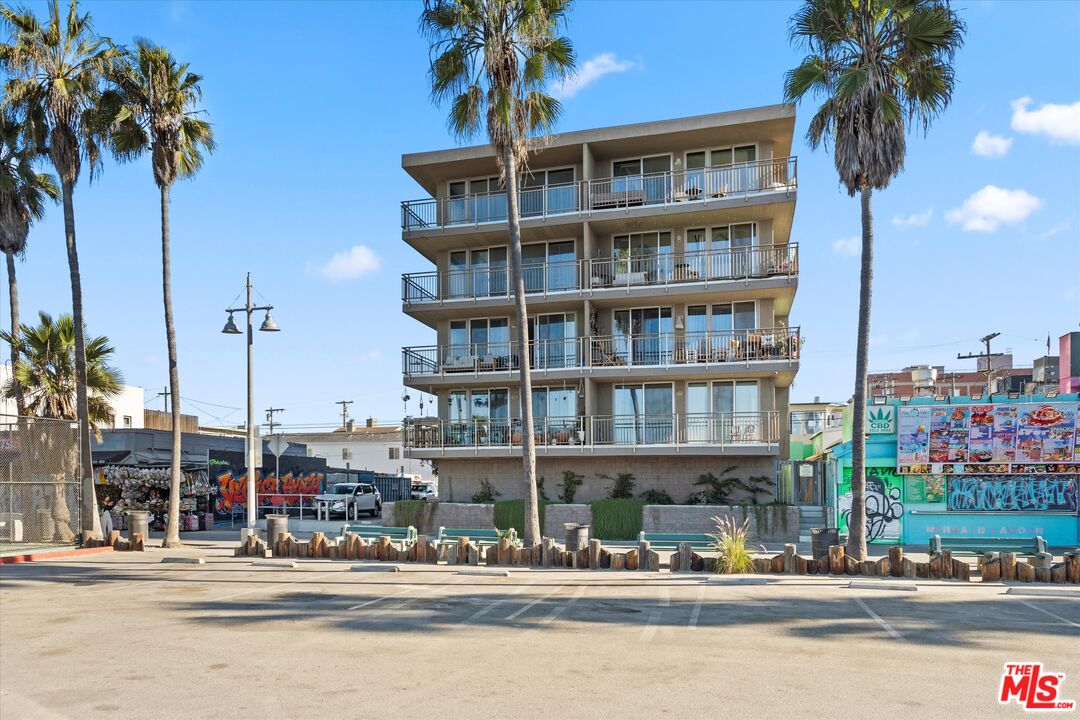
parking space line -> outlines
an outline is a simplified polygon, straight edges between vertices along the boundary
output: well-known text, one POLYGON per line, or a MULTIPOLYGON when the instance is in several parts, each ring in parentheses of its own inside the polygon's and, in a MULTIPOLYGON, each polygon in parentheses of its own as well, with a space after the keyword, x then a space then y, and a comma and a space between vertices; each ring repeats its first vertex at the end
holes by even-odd
POLYGON ((698 620, 705 594, 706 588, 703 584, 699 589, 698 593, 697 600, 694 606, 688 623, 688 627, 693 628, 697 626, 698 620))
POLYGON ((504 597, 496 601, 491 603, 475 613, 468 618, 460 622, 459 624, 467 624, 481 617, 500 605, 506 602, 509 598, 508 596, 516 595, 525 590, 527 586, 522 585, 507 594, 507 597, 504 597))
POLYGON ((558 586, 551 592, 543 596, 524 606, 505 618, 505 620, 513 620, 519 616, 544 600, 556 594, 564 588, 564 586, 558 586))
POLYGON ((652 611, 648 622, 641 635, 640 640, 644 642, 650 641, 656 634, 663 607, 670 607, 670 590, 666 587, 660 587, 661 596, 658 602, 658 607, 652 611))
POLYGON ((859 597, 853 597, 854 601, 893 638, 899 640, 903 640, 902 636, 887 622, 876 613, 859 597))
POLYGON ((394 597, 400 596, 413 591, 417 589, 417 586, 410 585, 406 587, 398 592, 380 596, 376 598, 366 601, 350 607, 345 610, 352 611, 366 607, 394 597))
POLYGON ((1069 620, 1043 608, 1027 600, 1020 600, 1021 603, 1031 608, 1043 613, 1048 616, 1073 627, 1077 627, 1080 628, 1080 624, 1069 620))
POLYGON ((573 596, 564 604, 553 609, 550 614, 540 621, 540 625, 545 625, 550 623, 556 619, 565 611, 573 605, 579 599, 583 596, 587 587, 583 585, 578 587, 573 596))
MULTIPOLYGON (((433 592, 443 587, 442 584, 431 583, 431 584, 416 586, 412 586, 412 589, 416 590, 417 594, 401 602, 389 607, 385 608, 386 611, 399 609, 411 603, 421 599, 422 595, 433 592)), ((449 581, 445 584, 452 585, 456 585, 464 582, 469 577, 460 577, 449 581)), ((397 592, 394 596, 402 594, 397 592)))

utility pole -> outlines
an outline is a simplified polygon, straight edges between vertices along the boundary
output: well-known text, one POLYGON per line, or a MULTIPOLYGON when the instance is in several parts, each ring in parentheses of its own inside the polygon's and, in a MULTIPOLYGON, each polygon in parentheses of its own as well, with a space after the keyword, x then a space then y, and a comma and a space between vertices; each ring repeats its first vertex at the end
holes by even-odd
POLYGON ((342 405, 342 431, 345 432, 347 428, 348 410, 348 406, 354 402, 350 400, 344 400, 342 401, 338 401, 334 404, 342 405))
POLYGON ((275 424, 274 417, 275 413, 280 413, 286 410, 283 408, 276 408, 272 407, 265 410, 269 428, 269 435, 273 436, 275 424))
POLYGON ((991 353, 991 341, 1000 335, 999 331, 983 336, 980 340, 985 346, 985 351, 982 353, 957 355, 957 359, 967 359, 980 358, 985 359, 986 365, 986 392, 989 400, 993 393, 993 359, 1002 356, 1004 353, 991 353))
POLYGON ((168 385, 163 390, 163 392, 157 393, 157 397, 164 397, 164 409, 165 413, 169 413, 169 408, 168 404, 170 395, 168 385))

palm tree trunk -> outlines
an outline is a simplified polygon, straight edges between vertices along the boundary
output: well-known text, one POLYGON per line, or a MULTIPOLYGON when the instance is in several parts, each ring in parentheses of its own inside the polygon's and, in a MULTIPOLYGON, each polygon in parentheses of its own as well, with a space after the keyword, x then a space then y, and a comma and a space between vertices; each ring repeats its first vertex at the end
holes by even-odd
MULTIPOLYGON (((12 337, 19 337, 19 329, 20 325, 18 292, 14 252, 6 252, 6 261, 8 277, 11 329, 12 337)), ((20 419, 26 416, 26 411, 21 386, 17 383, 13 383, 17 413, 20 419)), ((11 349, 11 365, 13 373, 19 361, 19 353, 16 345, 12 344, 11 349)))
POLYGON ((169 217, 169 185, 161 185, 160 190, 163 284, 163 296, 168 355, 170 391, 172 404, 171 422, 172 436, 170 488, 166 527, 162 547, 180 547, 179 520, 181 469, 180 395, 175 330, 172 307, 169 217))
POLYGON ((846 553, 858 560, 863 560, 867 557, 865 490, 865 427, 866 395, 873 270, 873 236, 871 199, 872 189, 865 186, 861 192, 861 214, 862 238, 856 370, 853 403, 852 448, 852 474, 851 478, 852 500, 848 524, 848 539, 846 553))
POLYGON ((100 520, 97 513, 90 439, 91 427, 88 413, 87 374, 81 280, 76 242, 73 201, 74 181, 63 181, 62 186, 65 233, 72 298, 72 312, 74 328, 76 383, 76 401, 81 484, 81 499, 80 526, 84 539, 101 537, 100 520))
POLYGON ((507 144, 502 150, 505 179, 509 230, 511 278, 513 284, 517 327, 517 350, 519 366, 519 385, 522 427, 522 440, 525 526, 524 531, 524 545, 530 548, 541 541, 539 521, 535 466, 535 431, 533 424, 532 391, 529 353, 528 348, 528 320, 523 269, 519 210, 518 205, 516 160, 511 147, 507 144))

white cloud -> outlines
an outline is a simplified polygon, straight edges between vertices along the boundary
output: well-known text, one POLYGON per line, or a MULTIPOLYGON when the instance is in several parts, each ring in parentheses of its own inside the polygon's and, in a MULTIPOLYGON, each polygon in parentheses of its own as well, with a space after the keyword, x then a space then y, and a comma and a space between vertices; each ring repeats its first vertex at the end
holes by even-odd
POLYGON ((980 131, 976 136, 972 144, 972 151, 976 154, 985 157, 998 157, 1006 155, 1011 146, 1013 139, 998 135, 992 135, 985 131, 980 131))
POLYGON ((607 74, 626 72, 638 66, 635 62, 628 60, 619 60, 613 52, 604 52, 584 62, 573 75, 555 84, 552 90, 553 94, 563 99, 569 99, 574 97, 582 90, 607 74))
POLYGON ((949 222, 962 225, 964 231, 994 232, 999 226, 1021 222, 1042 206, 1042 200, 1021 189, 1011 190, 988 185, 966 199, 961 207, 948 212, 947 217, 949 222))
POLYGON ((1035 110, 1028 111, 1028 107, 1033 101, 1028 96, 1012 101, 1013 113, 1011 123, 1012 128, 1019 132, 1049 135, 1052 140, 1076 144, 1080 144, 1080 101, 1065 105, 1047 103, 1035 110))
POLYGON ((933 213, 933 209, 928 209, 922 212, 910 215, 906 217, 894 216, 892 220, 892 225, 900 227, 925 227, 929 222, 933 213))
POLYGON ((379 269, 380 261, 377 255, 365 245, 357 245, 348 250, 335 253, 329 261, 318 270, 326 279, 335 280, 349 280, 358 278, 365 274, 379 269))
POLYGON ((831 247, 834 253, 841 255, 854 257, 859 255, 861 248, 861 239, 854 235, 853 237, 836 240, 831 243, 831 247))

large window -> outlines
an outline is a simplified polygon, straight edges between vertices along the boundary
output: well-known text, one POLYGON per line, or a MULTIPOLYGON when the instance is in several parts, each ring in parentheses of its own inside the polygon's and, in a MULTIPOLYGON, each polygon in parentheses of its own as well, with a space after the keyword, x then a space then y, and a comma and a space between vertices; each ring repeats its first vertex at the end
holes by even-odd
POLYGON ((664 231, 613 236, 613 255, 615 259, 615 284, 634 284, 669 280, 672 275, 672 241, 670 232, 664 231))
POLYGON ((622 193, 632 202, 656 203, 665 201, 670 195, 670 180, 671 158, 668 154, 656 156, 615 161, 612 165, 611 192, 622 193), (632 197, 636 193, 640 198, 632 197))
POLYGON ((617 444, 667 444, 673 442, 673 388, 671 384, 658 383, 656 384, 622 384, 614 386, 613 442, 617 444))
POLYGON ((469 250, 451 251, 449 259, 448 286, 446 291, 448 298, 462 298, 483 297, 491 295, 506 295, 508 286, 507 275, 507 250, 504 246, 469 250))
POLYGON ((743 381, 688 382, 686 398, 687 415, 686 422, 688 442, 731 442, 759 437, 762 430, 759 412, 760 404, 758 381, 753 380, 743 381))
POLYGON ((449 215, 448 224, 458 224, 468 222, 483 222, 506 219, 506 199, 499 178, 496 176, 449 182, 448 190, 447 211, 449 215))
POLYGON ((534 425, 538 433, 563 433, 578 430, 578 394, 575 388, 534 388, 532 392, 534 425))
POLYGON ((757 266, 752 248, 757 244, 756 223, 742 223, 738 224, 690 229, 686 230, 686 264, 692 278, 722 279, 756 274, 757 266))
POLYGON ((477 390, 454 390, 449 393, 448 423, 446 424, 444 441, 451 446, 495 445, 508 444, 510 439, 509 390, 504 388, 477 390))
POLYGON ((731 147, 717 148, 686 153, 686 171, 684 181, 684 191, 691 200, 703 197, 719 197, 729 193, 755 188, 750 184, 755 178, 754 169, 747 166, 758 158, 756 145, 743 145, 731 147))
POLYGON ((480 369, 497 369, 509 366, 508 360, 511 355, 508 318, 480 318, 468 320, 451 320, 449 327, 449 341, 444 362, 451 365, 465 361, 469 363, 479 363, 480 369))
POLYGON ((620 364, 635 365, 648 365, 665 364, 671 361, 673 323, 672 318, 672 307, 655 307, 617 310, 613 313, 613 350, 620 364))
POLYGON ((578 354, 578 343, 576 327, 576 315, 572 313, 560 313, 534 316, 530 320, 530 337, 532 341, 531 362, 533 368, 543 369, 575 367, 579 365, 578 354))
POLYGON ((574 168, 562 168, 560 169, 534 170, 522 176, 521 209, 521 217, 529 217, 577 210, 577 189, 574 183, 574 168))
POLYGON ((684 354, 688 361, 720 361, 746 359, 750 330, 756 329, 756 308, 754 300, 744 302, 691 306, 687 308, 686 326, 683 341, 684 354))
POLYGON ((526 291, 531 293, 569 290, 577 288, 577 271, 575 241, 561 241, 557 242, 524 245, 522 249, 523 267, 526 291))

